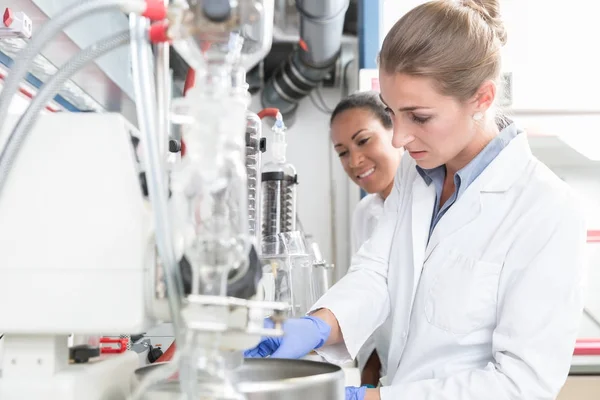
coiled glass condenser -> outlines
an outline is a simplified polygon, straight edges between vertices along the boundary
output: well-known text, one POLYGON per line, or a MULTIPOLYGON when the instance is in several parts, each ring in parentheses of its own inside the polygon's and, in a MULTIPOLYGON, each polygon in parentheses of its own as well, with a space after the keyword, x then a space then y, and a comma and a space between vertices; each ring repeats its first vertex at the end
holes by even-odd
MULTIPOLYGON (((280 233, 296 231, 296 194, 297 176, 292 168, 290 171, 271 171, 262 173, 262 201, 263 205, 262 222, 262 233, 263 239, 275 236, 280 233)), ((288 163, 287 167, 292 167, 288 163)))
POLYGON ((247 113, 247 120, 245 141, 246 147, 245 160, 247 175, 248 211, 249 232, 250 236, 258 239, 258 235, 260 235, 260 225, 261 215, 260 211, 261 197, 260 183, 261 181, 261 159, 262 154, 266 149, 266 138, 262 138, 262 126, 261 121, 257 114, 251 113, 247 113))

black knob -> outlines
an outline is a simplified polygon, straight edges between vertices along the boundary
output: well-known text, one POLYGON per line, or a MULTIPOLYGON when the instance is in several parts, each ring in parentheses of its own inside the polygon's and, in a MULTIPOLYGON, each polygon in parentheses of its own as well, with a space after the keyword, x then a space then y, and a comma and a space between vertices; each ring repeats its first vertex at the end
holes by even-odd
POLYGON ((266 151, 267 147, 267 139, 265 138, 261 138, 259 144, 259 149, 261 153, 267 152, 266 151))
MULTIPOLYGON (((149 197, 149 190, 148 186, 147 179, 145 172, 140 172, 139 175, 140 186, 142 191, 143 196, 147 198, 149 197)), ((170 198, 172 194, 170 187, 169 186, 168 197, 170 198)))
POLYGON ((92 347, 88 345, 80 345, 69 348, 69 359, 76 363, 87 363, 90 358, 97 357, 100 355, 100 349, 97 347, 92 347))
POLYGON ((231 5, 229 0, 204 0, 202 6, 202 10, 205 17, 212 21, 217 23, 224 22, 230 19, 232 11, 231 5))
POLYGON ((147 357, 149 362, 149 363, 153 363, 157 361, 163 354, 163 352, 161 348, 160 347, 156 347, 156 348, 151 347, 147 357))
POLYGON ((149 195, 148 187, 145 173, 143 172, 142 171, 139 175, 140 184, 143 196, 146 197, 150 196, 149 195))
POLYGON ((174 153, 180 152, 181 150, 181 145, 179 141, 172 139, 170 140, 169 141, 169 152, 174 153))

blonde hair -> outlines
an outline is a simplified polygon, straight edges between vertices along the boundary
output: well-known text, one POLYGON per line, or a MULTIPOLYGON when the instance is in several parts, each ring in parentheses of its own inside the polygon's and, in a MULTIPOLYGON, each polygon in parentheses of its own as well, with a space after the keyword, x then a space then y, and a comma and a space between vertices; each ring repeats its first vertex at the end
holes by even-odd
POLYGON ((500 75, 501 65, 500 49, 506 43, 507 37, 500 14, 499 0, 464 0, 458 1, 440 0, 425 3, 413 9, 406 14, 394 25, 385 38, 379 57, 380 68, 388 74, 399 73, 429 77, 435 81, 440 92, 463 101, 472 97, 484 81, 497 79, 500 75))

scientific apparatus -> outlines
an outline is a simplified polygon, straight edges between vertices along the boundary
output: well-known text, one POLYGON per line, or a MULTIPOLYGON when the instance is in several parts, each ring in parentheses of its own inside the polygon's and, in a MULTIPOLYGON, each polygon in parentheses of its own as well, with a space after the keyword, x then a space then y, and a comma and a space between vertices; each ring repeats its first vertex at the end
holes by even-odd
POLYGON ((296 170, 294 166, 286 160, 287 145, 285 132, 286 128, 281 114, 277 113, 275 123, 272 128, 273 134, 273 140, 270 146, 273 160, 265 165, 261 176, 262 182, 262 197, 263 207, 262 222, 263 226, 262 233, 263 242, 267 240, 276 240, 278 234, 296 231, 296 189, 298 182, 296 170))
POLYGON ((266 296, 265 300, 286 303, 288 306, 286 315, 290 317, 299 317, 305 315, 317 300, 313 259, 306 244, 304 236, 298 231, 280 233, 273 237, 266 237, 263 246, 262 260, 264 264, 263 271, 263 285, 266 296))
POLYGON ((266 150, 266 138, 262 137, 262 125, 261 120, 257 114, 248 111, 247 116, 246 136, 245 140, 246 144, 246 166, 248 185, 247 183, 248 199, 248 213, 249 233, 251 237, 255 238, 257 248, 260 248, 261 222, 261 185, 262 155, 266 150))
MULTIPOLYGON (((245 71, 268 53, 272 36, 273 0, 171 2, 167 10, 161 0, 95 0, 73 5, 37 32, 15 61, 0 98, 0 124, 7 139, 0 141, 0 282, 11 282, 0 293, 0 331, 4 333, 0 381, 1 400, 32 398, 102 400, 122 400, 131 396, 130 380, 140 360, 134 352, 106 356, 79 364, 68 363, 68 335, 118 335, 142 332, 158 320, 172 320, 178 345, 176 356, 164 371, 149 373, 135 388, 134 398, 166 395, 170 398, 241 398, 247 394, 242 382, 235 381, 230 369, 240 365, 239 351, 253 346, 265 335, 282 335, 281 329, 263 329, 263 314, 268 311, 279 324, 286 304, 252 301, 246 293, 234 298, 226 296, 237 282, 255 281, 248 255, 252 248, 247 175, 252 159, 248 158, 246 140, 248 95, 243 84, 245 71), (138 128, 116 113, 39 114, 46 104, 77 69, 118 46, 130 45, 138 128), (15 126, 7 116, 9 104, 35 57, 45 44, 72 22, 110 9, 129 14, 130 29, 85 49, 49 79, 15 126), (168 52, 152 53, 151 42, 169 42, 196 71, 198 86, 170 107, 168 71, 161 70, 168 52), (187 154, 166 168, 169 110, 173 122, 181 126, 187 154), (189 263, 190 284, 188 296, 183 289, 181 259, 189 263), (166 388, 160 384, 174 372, 178 372, 177 383, 166 388), (45 294, 42 301, 30 291, 45 294)), ((332 399, 343 398, 343 384, 337 370, 291 362, 287 371, 297 371, 280 378, 301 378, 310 385, 279 385, 281 397, 288 390, 296 395, 332 399), (317 394, 311 375, 326 375, 331 388, 317 394)), ((262 360, 242 368, 259 371, 281 369, 262 360)), ((286 208, 295 214, 295 198, 286 208)), ((286 229, 294 229, 295 217, 286 229)))
POLYGON ((7 283, 0 292, 0 331, 4 332, 4 353, 1 361, 0 396, 1 400, 34 399, 108 399, 124 399, 129 392, 129 377, 139 362, 137 354, 131 352, 103 357, 92 363, 70 364, 68 335, 118 335, 123 332, 143 332, 150 321, 151 311, 146 308, 146 283, 155 263, 154 236, 149 207, 140 190, 137 164, 130 140, 138 132, 118 114, 60 113, 53 115, 40 115, 38 123, 31 132, 12 168, 0 196, 0 281, 7 283))
POLYGON ((322 274, 318 273, 319 264, 315 264, 315 259, 298 222, 296 207, 296 192, 298 181, 295 167, 286 160, 286 128, 281 113, 276 109, 265 109, 261 114, 273 116, 275 120, 273 127, 273 141, 270 145, 272 160, 264 166, 262 174, 262 225, 261 257, 264 263, 261 288, 267 300, 286 303, 288 307, 287 316, 297 317, 305 314, 323 292, 322 274))
POLYGON ((312 259, 313 273, 314 297, 318 300, 332 286, 333 282, 334 265, 327 262, 322 254, 319 246, 312 236, 305 234, 305 239, 312 259))
MULTIPOLYGON (((241 59, 242 37, 233 31, 227 36, 213 37, 209 46, 202 46, 204 69, 196 72, 197 86, 188 91, 185 97, 174 101, 174 121, 182 125, 182 135, 186 145, 186 154, 181 163, 173 169, 171 189, 178 213, 176 232, 182 232, 180 241, 186 258, 190 262, 192 273, 191 295, 187 297, 188 305, 183 313, 188 335, 186 368, 193 379, 182 380, 182 393, 201 393, 209 398, 220 399, 242 399, 226 372, 228 368, 241 364, 241 357, 235 363, 233 351, 239 351, 252 346, 256 339, 246 339, 231 325, 239 316, 229 311, 241 303, 226 297, 229 283, 248 275, 249 267, 247 260, 248 251, 253 242, 249 237, 246 155, 247 108, 249 101, 241 59)), ((260 323, 255 323, 260 331, 260 323)))
MULTIPOLYGON (((230 372, 231 380, 240 383, 238 387, 246 400, 286 399, 344 399, 344 372, 341 367, 320 362, 301 360, 271 359, 247 359, 242 366, 230 372)), ((143 379, 148 375, 166 366, 162 364, 155 364, 139 369, 136 373, 138 379, 143 379)), ((161 391, 156 392, 163 396, 156 399, 177 399, 168 396, 169 390, 178 384, 175 380, 161 384, 161 391)))

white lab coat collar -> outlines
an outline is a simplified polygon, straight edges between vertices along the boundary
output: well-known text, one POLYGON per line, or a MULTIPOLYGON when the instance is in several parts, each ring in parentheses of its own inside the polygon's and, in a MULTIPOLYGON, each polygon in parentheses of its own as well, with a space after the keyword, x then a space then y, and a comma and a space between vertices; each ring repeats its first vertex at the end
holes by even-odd
POLYGON ((481 192, 504 192, 508 190, 523 173, 527 166, 533 159, 532 153, 528 141, 526 132, 520 132, 495 159, 490 164, 482 173, 478 179, 481 183, 481 192))
POLYGON ((507 146, 488 166, 472 184, 468 187, 460 200, 451 207, 435 228, 429 241, 426 252, 425 261, 441 240, 450 236, 477 218, 481 210, 481 193, 501 193, 509 190, 512 186, 523 173, 533 158, 525 132, 520 132, 507 146))

